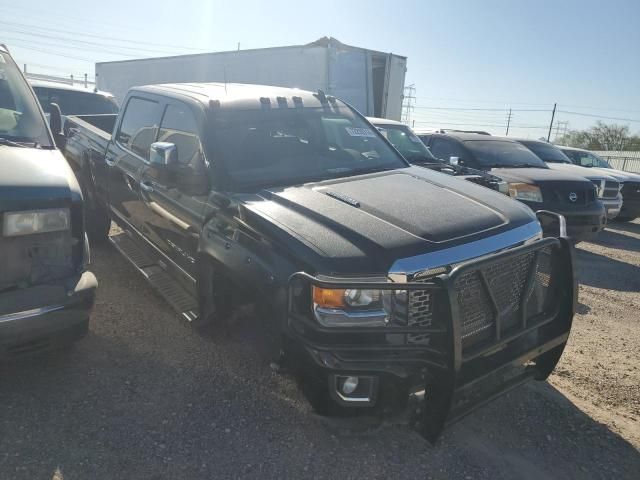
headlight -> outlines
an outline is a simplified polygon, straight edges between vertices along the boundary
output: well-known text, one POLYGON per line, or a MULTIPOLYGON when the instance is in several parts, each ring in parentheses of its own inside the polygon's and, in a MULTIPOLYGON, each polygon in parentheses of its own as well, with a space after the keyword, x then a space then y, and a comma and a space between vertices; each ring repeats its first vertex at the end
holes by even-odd
POLYGON ((512 197, 516 199, 521 200, 540 203, 543 201, 541 192, 540 188, 534 185, 523 183, 509 183, 508 193, 512 197))
POLYGON ((55 209, 37 210, 5 213, 3 217, 3 236, 16 236, 67 230, 70 228, 70 215, 68 207, 67 208, 55 209))
MULTIPOLYGON (((358 327, 384 326, 389 323, 392 315, 392 307, 395 294, 394 290, 358 289, 328 289, 314 286, 312 291, 314 315, 319 323, 327 327, 358 327)), ((359 279, 354 281, 368 281, 387 282, 387 278, 369 278, 365 280, 359 279)))

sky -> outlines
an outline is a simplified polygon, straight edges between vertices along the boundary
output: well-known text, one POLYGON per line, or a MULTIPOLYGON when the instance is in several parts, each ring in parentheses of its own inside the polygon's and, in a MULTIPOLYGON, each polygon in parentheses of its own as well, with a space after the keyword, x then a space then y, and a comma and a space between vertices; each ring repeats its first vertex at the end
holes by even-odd
POLYGON ((305 44, 327 35, 347 44, 407 56, 406 85, 415 85, 414 109, 410 113, 410 123, 423 128, 481 129, 500 135, 505 134, 508 111, 512 111, 510 135, 535 138, 547 135, 554 103, 559 104, 551 138, 567 129, 586 129, 598 120, 628 125, 633 133, 640 132, 640 0, 480 0, 404 0, 333 1, 245 0, 225 1, 201 0, 159 1, 111 0, 99 3, 85 0, 0 0, 0 43, 6 43, 19 64, 26 64, 29 72, 93 77, 94 62, 215 51, 256 48, 305 44))

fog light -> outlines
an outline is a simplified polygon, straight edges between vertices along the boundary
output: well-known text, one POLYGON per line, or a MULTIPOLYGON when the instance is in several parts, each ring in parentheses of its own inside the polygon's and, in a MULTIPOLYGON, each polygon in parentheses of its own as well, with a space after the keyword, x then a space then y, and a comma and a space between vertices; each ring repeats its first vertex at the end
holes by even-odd
POLYGON ((357 389, 358 385, 359 382, 358 377, 351 377, 351 376, 346 378, 342 386, 342 391, 345 395, 349 395, 353 393, 357 389))

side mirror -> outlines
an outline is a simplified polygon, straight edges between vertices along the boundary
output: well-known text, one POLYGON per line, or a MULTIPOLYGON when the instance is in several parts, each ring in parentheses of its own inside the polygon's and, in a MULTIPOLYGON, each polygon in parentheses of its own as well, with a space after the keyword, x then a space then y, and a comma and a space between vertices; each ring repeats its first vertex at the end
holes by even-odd
POLYGON ((153 178, 163 185, 170 187, 175 186, 175 168, 178 164, 177 159, 177 149, 175 144, 166 142, 156 142, 151 144, 149 162, 150 166, 148 172, 149 176, 153 178))
POLYGON ((150 145, 150 164, 157 168, 162 168, 177 164, 177 148, 174 143, 164 142, 155 142, 150 145))
POLYGON ((56 146, 60 149, 64 147, 65 139, 64 133, 62 127, 62 117, 61 110, 58 104, 54 103, 50 103, 50 113, 49 122, 50 128, 52 132, 56 146))
POLYGON ((460 161, 459 157, 455 156, 450 156, 449 159, 449 163, 453 165, 457 165, 461 162, 460 161))

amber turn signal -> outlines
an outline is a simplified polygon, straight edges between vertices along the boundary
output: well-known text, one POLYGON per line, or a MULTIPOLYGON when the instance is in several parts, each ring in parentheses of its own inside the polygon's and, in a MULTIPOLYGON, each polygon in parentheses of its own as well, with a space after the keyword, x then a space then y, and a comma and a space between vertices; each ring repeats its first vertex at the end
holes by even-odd
POLYGON ((314 286, 313 289, 313 302, 320 307, 329 308, 337 308, 345 306, 344 298, 345 290, 343 289, 327 289, 314 286))

